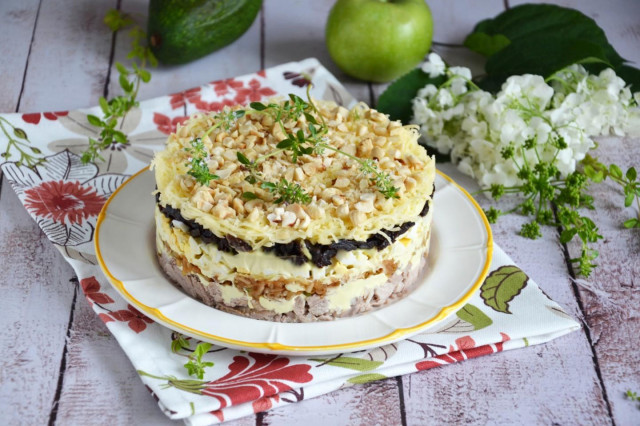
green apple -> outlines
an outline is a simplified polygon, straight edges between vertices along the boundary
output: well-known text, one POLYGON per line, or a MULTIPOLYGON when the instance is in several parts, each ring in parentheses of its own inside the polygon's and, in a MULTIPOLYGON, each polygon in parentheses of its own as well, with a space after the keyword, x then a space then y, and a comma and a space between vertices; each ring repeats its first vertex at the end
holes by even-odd
POLYGON ((330 11, 326 28, 326 43, 330 54, 335 63, 346 73, 359 79, 380 83, 392 80, 411 70, 422 60, 430 48, 433 34, 433 22, 430 10, 424 0, 338 0, 330 11))

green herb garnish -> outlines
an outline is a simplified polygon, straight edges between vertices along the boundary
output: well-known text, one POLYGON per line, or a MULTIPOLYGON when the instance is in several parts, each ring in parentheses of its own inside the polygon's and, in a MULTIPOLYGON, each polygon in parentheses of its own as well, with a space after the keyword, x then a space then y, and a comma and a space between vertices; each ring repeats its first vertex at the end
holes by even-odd
MULTIPOLYGON (((281 152, 289 153, 293 163, 297 163, 300 156, 313 154, 322 155, 325 150, 330 150, 345 156, 358 163, 362 172, 370 176, 372 181, 380 192, 387 198, 397 198, 398 188, 394 187, 388 174, 381 171, 372 159, 362 159, 329 145, 325 136, 328 131, 327 125, 311 99, 308 86, 306 101, 295 94, 289 94, 289 99, 282 104, 254 102, 249 105, 255 111, 271 115, 285 137, 276 146, 275 150, 259 157, 253 162, 240 152, 236 153, 238 160, 251 174, 245 179, 250 183, 260 183, 260 187, 275 195, 275 203, 299 203, 306 204, 311 201, 311 197, 304 191, 300 185, 289 182, 283 178, 278 182, 268 182, 263 179, 257 168, 262 161, 281 152), (288 122, 297 122, 303 115, 307 123, 306 129, 299 129, 295 132, 290 132, 284 124, 288 122)), ((249 199, 258 198, 253 192, 245 192, 242 198, 249 199)))
POLYGON ((184 148, 190 155, 190 161, 185 165, 189 167, 188 174, 196 179, 196 181, 202 185, 208 185, 211 180, 220 178, 218 176, 210 172, 207 162, 208 154, 201 138, 196 138, 190 142, 192 148, 184 148))
POLYGON ((193 354, 189 356, 189 360, 184 366, 187 370, 189 375, 194 376, 202 380, 204 376, 204 372, 205 368, 214 366, 213 362, 202 361, 202 356, 208 352, 212 345, 209 343, 203 343, 198 344, 193 354))
MULTIPOLYGON (((99 98, 99 104, 104 116, 88 115, 87 119, 90 124, 101 129, 97 139, 89 138, 89 146, 82 154, 81 158, 83 163, 93 162, 97 160, 105 161, 100 152, 114 144, 128 144, 127 134, 117 129, 118 123, 124 121, 129 111, 134 107, 138 106, 137 96, 141 83, 149 83, 152 74, 145 68, 148 63, 155 68, 157 61, 146 44, 146 33, 138 26, 134 26, 129 33, 131 37, 131 50, 127 56, 128 60, 132 58, 131 69, 119 62, 114 63, 119 74, 118 80, 124 94, 108 100, 104 97, 99 98)), ((104 18, 104 22, 113 32, 117 32, 133 24, 133 20, 128 15, 116 10, 110 10, 104 18)))

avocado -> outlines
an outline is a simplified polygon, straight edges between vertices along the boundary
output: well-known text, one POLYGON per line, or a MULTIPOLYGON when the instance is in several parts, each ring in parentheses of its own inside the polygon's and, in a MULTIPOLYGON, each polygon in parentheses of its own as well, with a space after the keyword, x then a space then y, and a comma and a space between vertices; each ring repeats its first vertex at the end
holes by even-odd
POLYGON ((165 64, 183 64, 204 56, 229 44, 234 41, 247 31, 255 19, 261 7, 262 0, 151 0, 149 4, 148 29, 149 44, 153 53, 159 61, 165 64))

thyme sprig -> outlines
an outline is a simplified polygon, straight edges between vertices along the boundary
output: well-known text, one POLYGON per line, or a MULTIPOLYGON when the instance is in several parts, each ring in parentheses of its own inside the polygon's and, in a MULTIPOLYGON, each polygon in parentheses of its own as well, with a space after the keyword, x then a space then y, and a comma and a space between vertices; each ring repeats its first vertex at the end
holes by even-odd
POLYGON ((190 142, 191 147, 184 148, 184 150, 190 154, 189 161, 184 165, 189 167, 188 174, 196 179, 196 181, 202 185, 208 185, 211 180, 220 178, 216 175, 211 173, 207 163, 208 157, 208 153, 201 138, 196 138, 190 142))
MULTIPOLYGON (((238 151, 238 159, 251 174, 245 179, 250 183, 260 183, 262 189, 266 189, 277 197, 274 203, 309 203, 311 198, 298 184, 289 182, 285 178, 281 178, 279 182, 269 182, 264 180, 258 170, 258 165, 268 158, 283 152, 288 153, 293 163, 297 163, 299 158, 304 155, 321 155, 327 150, 346 156, 359 164, 361 172, 369 176, 379 191, 387 198, 397 198, 398 189, 393 184, 389 175, 379 169, 373 160, 359 158, 330 145, 326 136, 328 132, 328 127, 324 119, 311 99, 308 86, 306 101, 293 93, 283 104, 254 102, 249 105, 254 111, 270 114, 284 135, 283 139, 276 145, 276 149, 251 161, 242 153, 238 151), (287 129, 286 123, 296 123, 303 115, 307 124, 306 129, 301 128, 294 132, 287 129)), ((256 193, 246 192, 242 195, 246 199, 258 198, 256 193)))
MULTIPOLYGON (((493 224, 501 215, 516 212, 533 218, 521 226, 520 235, 534 240, 542 236, 540 225, 561 226, 563 230, 560 236, 560 241, 565 244, 578 235, 581 243, 581 255, 570 260, 577 266, 580 275, 588 276, 595 265, 593 261, 598 256, 598 252, 589 246, 602 238, 594 222, 588 217, 581 214, 579 208, 593 209, 593 199, 587 192, 590 182, 586 175, 579 171, 575 171, 563 179, 553 160, 549 162, 542 161, 532 166, 526 160, 525 149, 534 151, 537 158, 541 158, 538 144, 534 138, 526 141, 519 153, 510 146, 502 150, 501 154, 504 159, 512 159, 518 170, 517 176, 525 183, 515 186, 507 186, 496 184, 485 190, 478 192, 488 192, 494 200, 498 200, 505 194, 520 194, 523 200, 510 210, 505 212, 492 207, 484 211, 488 219, 493 224)), ((554 158, 568 145, 561 137, 555 137, 551 143, 555 147, 554 158)))
MULTIPOLYGON (((632 391, 629 389, 628 389, 625 394, 626 398, 627 398, 631 401, 636 402, 640 402, 640 395, 637 394, 637 392, 632 391)), ((638 405, 639 410, 640 409, 640 405, 638 405)))
POLYGON ((193 354, 188 356, 189 360, 184 366, 190 376, 195 376, 199 379, 203 380, 205 369, 209 367, 215 366, 213 362, 202 361, 203 355, 207 353, 212 346, 210 343, 202 342, 197 345, 193 354))
MULTIPOLYGON (((105 161, 99 153, 115 144, 129 144, 127 136, 120 128, 130 110, 139 105, 137 97, 141 84, 150 82, 151 74, 146 68, 148 64, 154 67, 158 65, 156 59, 146 44, 146 33, 138 26, 133 26, 129 32, 131 39, 131 50, 126 58, 132 60, 131 69, 119 62, 114 63, 119 73, 118 81, 123 93, 108 100, 104 97, 100 97, 99 104, 103 114, 101 118, 91 114, 86 117, 90 124, 100 129, 99 138, 89 138, 89 146, 82 154, 81 158, 83 163, 95 162, 96 160, 105 161)), ((132 25, 133 21, 128 15, 117 10, 110 10, 104 18, 104 22, 114 33, 132 25)))

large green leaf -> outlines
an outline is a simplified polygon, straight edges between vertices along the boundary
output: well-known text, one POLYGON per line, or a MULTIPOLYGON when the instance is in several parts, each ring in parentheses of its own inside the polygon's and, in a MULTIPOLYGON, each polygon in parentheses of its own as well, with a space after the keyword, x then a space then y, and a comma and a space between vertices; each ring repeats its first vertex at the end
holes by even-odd
POLYGON ((627 65, 623 65, 616 68, 615 71, 617 75, 623 79, 626 83, 631 85, 631 91, 634 93, 640 91, 640 70, 627 65))
POLYGON ((444 77, 431 78, 419 68, 413 70, 401 77, 390 85, 382 94, 378 99, 377 110, 389 115, 392 120, 401 120, 405 125, 409 123, 413 115, 412 108, 412 99, 416 97, 417 92, 422 88, 429 84, 433 84, 438 86, 444 82, 444 77))
POLYGON ((483 32, 473 32, 466 37, 464 43, 468 48, 484 56, 488 57, 498 52, 510 44, 511 42, 507 37, 502 34, 489 35, 483 32))
POLYGON ((462 320, 467 322, 473 325, 474 330, 482 329, 492 324, 492 319, 488 317, 485 313, 475 306, 471 304, 465 304, 460 310, 456 312, 456 316, 462 320))
MULTIPOLYGON (((480 21, 465 41, 465 45, 476 52, 489 56, 496 53, 495 48, 505 43, 503 39, 497 44, 495 36, 502 35, 512 43, 518 40, 555 36, 559 38, 580 40, 598 45, 603 49, 607 61, 616 67, 625 61, 609 43, 603 30, 597 25, 595 21, 577 10, 548 4, 526 4, 509 9, 494 18, 480 21), (484 34, 489 37, 483 38, 473 34, 484 34)), ((506 48, 507 44, 501 47, 506 48)))
POLYGON ((514 41, 505 48, 489 58, 485 66, 487 74, 495 79, 503 80, 512 75, 533 74, 548 76, 574 63, 603 63, 609 65, 603 47, 589 41, 577 39, 569 39, 558 36, 542 35, 514 41))
POLYGON ((330 365, 338 367, 346 368, 359 371, 369 371, 374 369, 378 367, 384 363, 380 361, 373 361, 365 359, 350 357, 339 357, 328 360, 324 359, 310 359, 313 361, 319 362, 330 365))
POLYGON ((349 383, 358 384, 368 383, 369 382, 383 379, 387 378, 385 375, 373 373, 368 373, 370 374, 365 374, 353 377, 347 380, 349 383))
POLYGON ((510 314, 509 308, 509 304, 522 290, 528 284, 528 276, 516 266, 502 266, 490 274, 485 280, 481 287, 481 296, 486 305, 499 312, 510 314))

